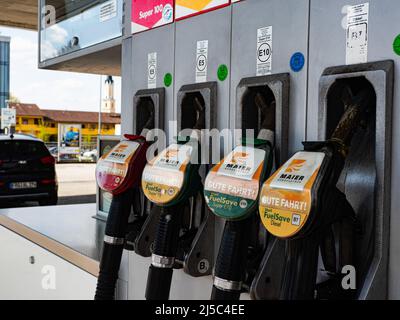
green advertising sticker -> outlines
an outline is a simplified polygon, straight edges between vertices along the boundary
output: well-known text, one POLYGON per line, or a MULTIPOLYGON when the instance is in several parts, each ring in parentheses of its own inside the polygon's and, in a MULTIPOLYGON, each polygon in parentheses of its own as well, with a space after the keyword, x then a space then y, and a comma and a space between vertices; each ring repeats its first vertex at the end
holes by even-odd
POLYGON ((400 33, 395 39, 393 43, 393 49, 396 54, 400 56, 400 33))
POLYGON ((172 83, 173 78, 171 73, 167 73, 164 77, 164 83, 166 87, 170 87, 172 83))
POLYGON ((218 69, 218 79, 221 81, 225 81, 228 76, 229 70, 228 72, 228 67, 224 64, 222 65, 220 65, 218 69))
POLYGON ((257 201, 243 198, 221 193, 204 190, 205 195, 207 204, 216 215, 222 218, 227 219, 231 221, 235 221, 244 219, 253 213, 254 208, 256 207, 257 201))

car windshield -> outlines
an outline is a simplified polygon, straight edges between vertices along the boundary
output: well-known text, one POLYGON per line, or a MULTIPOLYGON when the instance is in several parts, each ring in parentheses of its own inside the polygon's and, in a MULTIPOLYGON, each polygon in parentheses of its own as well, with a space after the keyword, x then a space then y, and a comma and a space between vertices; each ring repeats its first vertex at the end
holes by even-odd
POLYGON ((50 155, 47 149, 43 143, 34 141, 14 140, 7 140, 5 141, 0 141, 0 160, 5 161, 26 160, 44 157, 50 155))

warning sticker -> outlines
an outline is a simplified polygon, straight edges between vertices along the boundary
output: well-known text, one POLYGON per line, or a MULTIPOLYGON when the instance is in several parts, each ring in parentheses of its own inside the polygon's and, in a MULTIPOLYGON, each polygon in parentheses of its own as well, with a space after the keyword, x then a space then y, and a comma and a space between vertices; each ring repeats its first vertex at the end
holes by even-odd
POLYGON ((104 156, 103 160, 115 163, 123 164, 128 163, 139 147, 139 143, 132 141, 124 141, 119 144, 112 149, 109 153, 104 156))
POLYGON ((347 9, 347 18, 346 41, 346 64, 351 64, 366 63, 368 60, 368 37, 369 9, 369 3, 359 4, 360 5, 349 6, 347 9))
POLYGON ((233 220, 242 219, 252 212, 254 212, 260 189, 260 182, 263 171, 264 163, 266 155, 266 151, 249 147, 239 146, 220 163, 214 167, 208 175, 205 182, 205 196, 206 202, 210 209, 217 215, 223 218, 233 220))
POLYGON ((256 71, 257 76, 261 76, 266 75, 271 73, 272 69, 272 26, 261 28, 257 30, 257 73, 256 71))
POLYGON ((218 174, 241 179, 248 180, 252 180, 255 172, 260 166, 263 162, 265 157, 266 152, 264 150, 252 148, 241 146, 239 146, 232 152, 226 157, 218 171, 218 174))
POLYGON ((270 184, 272 188, 280 188, 300 191, 304 190, 305 186, 311 177, 315 172, 321 165, 325 155, 324 153, 299 152, 281 168, 275 178, 271 180, 270 184))
POLYGON ((325 153, 299 152, 293 157, 265 183, 261 191, 259 212, 263 223, 267 230, 272 234, 280 238, 288 238, 293 236, 299 232, 307 222, 311 209, 312 200, 311 195, 311 191, 325 157, 325 153))
POLYGON ((155 89, 157 86, 157 52, 153 52, 148 54, 148 89, 155 89))
POLYGON ((117 16, 117 0, 112 0, 103 4, 100 8, 100 22, 105 22, 117 16))
POLYGON ((198 41, 197 43, 196 60, 196 83, 206 82, 207 80, 208 58, 208 40, 204 40, 202 41, 198 41))
POLYGON ((155 159, 154 166, 157 167, 169 170, 178 171, 182 171, 187 165, 190 161, 192 152, 194 147, 187 145, 183 145, 173 144, 165 150, 155 159))
POLYGON ((154 203, 161 205, 170 203, 172 201, 179 195, 184 183, 185 171, 190 161, 193 149, 192 146, 173 144, 148 164, 144 170, 142 178, 142 184, 143 190, 147 198, 154 203))

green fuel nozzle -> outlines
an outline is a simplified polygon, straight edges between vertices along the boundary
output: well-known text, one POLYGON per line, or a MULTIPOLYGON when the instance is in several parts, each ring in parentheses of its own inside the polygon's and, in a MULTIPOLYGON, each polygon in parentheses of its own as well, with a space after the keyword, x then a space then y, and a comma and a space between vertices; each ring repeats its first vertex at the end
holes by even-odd
POLYGON ((244 137, 239 145, 208 173, 205 184, 204 194, 208 207, 218 217, 226 221, 214 270, 214 281, 211 300, 239 300, 242 291, 248 265, 249 248, 252 228, 257 223, 256 216, 259 193, 263 182, 270 176, 273 165, 275 116, 275 104, 268 104, 259 93, 254 101, 262 112, 264 120, 257 139, 244 137))

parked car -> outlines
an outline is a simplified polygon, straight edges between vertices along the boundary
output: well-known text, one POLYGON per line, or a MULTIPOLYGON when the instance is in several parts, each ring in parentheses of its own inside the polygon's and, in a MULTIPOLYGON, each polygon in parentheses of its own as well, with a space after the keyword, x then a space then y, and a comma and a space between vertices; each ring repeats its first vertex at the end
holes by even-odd
POLYGON ((48 148, 51 155, 56 159, 58 159, 58 147, 50 147, 48 148))
POLYGON ((38 201, 41 206, 48 205, 56 205, 58 200, 58 185, 55 167, 55 160, 45 145, 42 140, 29 136, 17 134, 13 135, 0 135, 0 202, 16 200, 23 201, 38 201))
POLYGON ((98 153, 97 149, 94 149, 90 151, 86 151, 79 157, 80 162, 97 162, 98 153))

